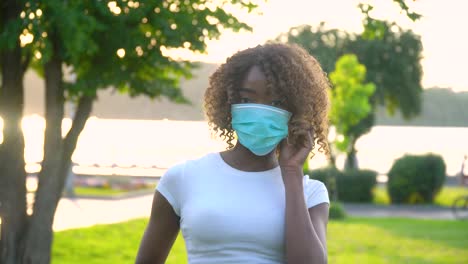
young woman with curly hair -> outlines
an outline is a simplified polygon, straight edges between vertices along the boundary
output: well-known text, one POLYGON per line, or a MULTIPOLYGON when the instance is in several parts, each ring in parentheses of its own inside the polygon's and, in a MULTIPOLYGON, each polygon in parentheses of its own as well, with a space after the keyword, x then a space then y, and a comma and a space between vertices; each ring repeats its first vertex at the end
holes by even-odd
POLYGON ((302 166, 317 143, 320 151, 328 152, 327 140, 328 82, 318 62, 298 45, 276 44, 267 44, 238 52, 228 59, 210 78, 210 84, 205 94, 205 108, 210 126, 225 139, 229 146, 227 150, 219 153, 210 153, 198 159, 184 162, 169 169, 162 178, 155 193, 150 220, 140 246, 136 263, 164 263, 180 228, 184 238, 190 264, 201 263, 289 263, 327 263, 326 228, 328 221, 329 200, 325 186, 320 182, 303 175, 302 166))

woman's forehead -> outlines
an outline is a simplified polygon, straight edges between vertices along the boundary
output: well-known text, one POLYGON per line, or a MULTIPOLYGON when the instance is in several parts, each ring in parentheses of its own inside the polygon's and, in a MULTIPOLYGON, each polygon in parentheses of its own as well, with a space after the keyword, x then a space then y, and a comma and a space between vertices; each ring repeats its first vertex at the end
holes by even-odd
POLYGON ((262 70, 259 66, 252 66, 247 72, 239 88, 239 92, 245 92, 258 95, 272 95, 273 91, 269 88, 267 78, 262 70))
POLYGON ((266 82, 266 77, 263 71, 259 66, 255 65, 251 67, 250 68, 247 72, 244 79, 244 83, 249 82, 257 82, 262 81, 266 82))

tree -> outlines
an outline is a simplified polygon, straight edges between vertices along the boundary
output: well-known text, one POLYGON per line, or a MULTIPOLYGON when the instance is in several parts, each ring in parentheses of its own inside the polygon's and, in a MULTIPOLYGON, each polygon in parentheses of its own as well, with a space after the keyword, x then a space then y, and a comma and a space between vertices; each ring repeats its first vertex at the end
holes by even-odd
MULTIPOLYGON (((356 125, 352 127, 350 131, 355 139, 370 131, 375 121, 375 111, 378 105, 386 106, 388 112, 393 115, 398 109, 406 120, 412 118, 421 112, 421 95, 423 90, 421 85, 422 71, 420 63, 422 50, 421 38, 408 30, 404 30, 393 23, 385 22, 379 36, 370 39, 358 34, 352 34, 336 29, 326 29, 323 22, 317 28, 307 25, 291 28, 288 33, 280 35, 276 40, 292 43, 297 43, 301 45, 320 62, 325 72, 330 73, 335 70, 335 64, 339 57, 347 53, 356 54, 359 61, 367 68, 366 81, 376 84, 376 91, 370 99, 372 106, 372 111, 356 125)), ((331 152, 330 162, 333 167, 336 160, 331 152)))
POLYGON ((288 32, 277 37, 276 41, 298 44, 303 47, 319 61, 323 70, 327 73, 332 72, 339 57, 346 53, 346 50, 351 40, 352 35, 344 31, 336 29, 331 29, 327 30, 325 26, 325 22, 321 22, 317 28, 310 25, 303 25, 291 28, 288 32))
POLYGON ((9 34, 15 37, 8 42, 1 39, 0 44, 0 63, 1 71, 0 102, 0 114, 3 118, 3 141, 0 147, 0 216, 2 221, 1 225, 0 250, 0 263, 15 263, 17 243, 21 240, 21 232, 26 225, 26 189, 25 182, 26 176, 24 158, 24 140, 22 132, 21 125, 23 98, 23 84, 22 80, 27 63, 23 58, 18 36, 20 32, 19 26, 15 22, 21 11, 21 6, 19 1, 5 1, 0 4, 0 26, 2 35, 9 34))
POLYGON ((330 79, 333 85, 334 89, 330 90, 331 106, 329 117, 331 124, 335 126, 337 135, 339 136, 335 143, 338 149, 347 153, 345 165, 345 169, 352 169, 357 168, 355 144, 358 138, 353 131, 354 127, 364 120, 372 110, 369 100, 375 90, 375 85, 371 83, 364 84, 366 73, 366 69, 364 65, 360 64, 356 56, 352 54, 346 54, 339 58, 337 62, 335 71, 330 74, 330 79))
POLYGON ((377 87, 375 95, 372 99, 373 103, 386 106, 389 113, 392 114, 398 109, 407 120, 419 114, 421 110, 421 97, 423 89, 421 85, 422 73, 422 68, 420 62, 422 58, 422 46, 420 38, 411 31, 405 31, 393 24, 385 22, 382 38, 370 40, 365 39, 363 36, 357 36, 355 41, 349 42, 348 51, 357 55, 360 62, 366 66, 367 70, 367 81, 373 82, 377 87))
POLYGON ((249 1, 235 0, 230 3, 222 2, 218 5, 203 1, 109 1, 54 0, 44 1, 8 1, 2 2, 0 17, 0 43, 2 74, 2 86, 0 98, 0 115, 4 120, 4 142, 0 146, 0 216, 2 220, 0 250, 0 262, 5 264, 18 263, 49 263, 52 239, 52 226, 54 214, 63 189, 68 167, 80 133, 84 127, 92 108, 92 103, 97 97, 97 91, 112 86, 120 92, 133 96, 142 95, 152 97, 165 96, 176 102, 186 102, 178 86, 180 77, 189 77, 194 64, 184 61, 173 60, 164 53, 167 49, 183 47, 202 52, 206 49, 205 39, 219 37, 222 27, 236 31, 243 29, 250 30, 249 26, 237 20, 234 16, 223 9, 228 3, 252 11, 256 6, 249 1), (26 198, 24 159, 24 144, 20 123, 22 115, 23 95, 22 78, 27 67, 32 67, 44 77, 46 86, 44 155, 32 215, 26 215, 26 198), (66 99, 75 102, 77 107, 72 126, 66 136, 62 138, 61 127, 66 99), (76 75, 76 82, 72 83, 64 81, 64 67, 76 75))
POLYGON ((338 58, 347 53, 356 54, 359 60, 367 69, 366 81, 374 83, 377 89, 375 94, 372 98, 372 103, 386 106, 389 112, 393 114, 397 109, 401 111, 405 118, 410 118, 415 116, 420 112, 422 88, 421 84, 422 72, 420 61, 422 57, 422 46, 420 38, 409 30, 404 30, 392 23, 385 22, 381 38, 367 39, 360 35, 352 34, 335 29, 326 29, 323 22, 316 28, 306 25, 291 28, 288 33, 280 35, 277 39, 291 43, 297 43, 301 45, 320 62, 325 72, 329 73, 333 71, 338 58))

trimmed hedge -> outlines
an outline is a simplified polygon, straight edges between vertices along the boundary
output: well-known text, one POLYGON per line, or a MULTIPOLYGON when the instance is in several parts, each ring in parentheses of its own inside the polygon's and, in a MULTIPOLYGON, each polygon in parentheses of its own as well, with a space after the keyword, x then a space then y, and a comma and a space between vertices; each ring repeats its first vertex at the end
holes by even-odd
POLYGON ((346 212, 342 204, 338 202, 331 202, 329 210, 329 219, 334 220, 336 220, 345 219, 347 216, 346 212))
POLYGON ((321 181, 326 185, 331 201, 336 195, 339 201, 346 202, 372 202, 373 198, 373 189, 376 184, 376 180, 377 172, 369 170, 349 170, 342 172, 332 167, 326 167, 306 172, 309 176, 309 178, 321 181))
POLYGON ((390 197, 391 203, 396 204, 407 203, 405 204, 428 203, 433 203, 434 198, 443 186, 446 176, 446 166, 442 157, 434 154, 429 154, 425 155, 406 155, 396 160, 388 174, 387 190, 390 197))
POLYGON ((334 199, 336 192, 336 183, 335 179, 342 173, 333 167, 323 167, 325 168, 321 168, 304 172, 304 174, 308 175, 310 179, 312 179, 320 181, 325 184, 326 187, 328 191, 328 193, 330 200, 334 200, 334 199))
POLYGON ((376 185, 377 172, 370 170, 345 170, 338 179, 337 183, 339 200, 345 202, 362 202, 371 203, 373 200, 373 190, 376 185))

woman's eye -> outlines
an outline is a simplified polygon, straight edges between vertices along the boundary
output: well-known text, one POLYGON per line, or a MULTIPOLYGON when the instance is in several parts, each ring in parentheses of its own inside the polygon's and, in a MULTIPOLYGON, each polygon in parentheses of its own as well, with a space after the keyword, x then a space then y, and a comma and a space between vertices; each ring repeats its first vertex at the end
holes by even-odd
POLYGON ((252 101, 248 98, 241 98, 240 101, 240 103, 251 103, 252 101))
POLYGON ((282 100, 276 100, 272 102, 271 105, 276 107, 280 106, 284 105, 283 104, 282 100))

